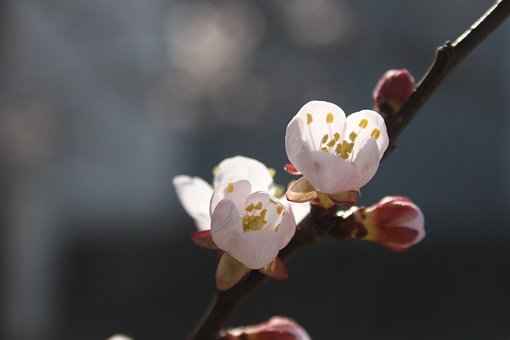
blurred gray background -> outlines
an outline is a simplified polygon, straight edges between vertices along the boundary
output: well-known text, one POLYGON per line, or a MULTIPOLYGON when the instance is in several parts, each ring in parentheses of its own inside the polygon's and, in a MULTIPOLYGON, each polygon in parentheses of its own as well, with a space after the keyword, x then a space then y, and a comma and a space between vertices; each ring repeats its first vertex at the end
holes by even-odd
MULTIPOLYGON (((209 302, 214 285, 215 255, 194 247, 189 238, 195 227, 178 202, 170 183, 173 176, 183 173, 212 178, 211 168, 223 158, 239 154, 254 157, 279 170, 286 161, 283 141, 285 124, 307 100, 320 99, 337 102, 347 113, 371 107, 371 90, 386 69, 406 67, 419 79, 433 58, 434 47, 457 36, 492 4, 492 0, 367 1, 303 0, 240 1, 141 0, 0 0, 0 183, 1 325, 2 340, 103 339, 119 331, 140 339, 183 339, 209 302)), ((299 321, 315 339, 498 339, 509 340, 510 258, 509 169, 509 22, 470 56, 440 88, 401 137, 399 148, 383 165, 376 178, 362 193, 367 205, 387 194, 407 194, 421 206, 426 216, 428 238, 410 251, 399 255, 364 242, 329 242, 302 252, 290 263, 290 281, 265 285, 241 307, 230 325, 260 322, 274 315, 286 315, 299 321)), ((290 178, 280 171, 276 179, 285 184, 290 178)))

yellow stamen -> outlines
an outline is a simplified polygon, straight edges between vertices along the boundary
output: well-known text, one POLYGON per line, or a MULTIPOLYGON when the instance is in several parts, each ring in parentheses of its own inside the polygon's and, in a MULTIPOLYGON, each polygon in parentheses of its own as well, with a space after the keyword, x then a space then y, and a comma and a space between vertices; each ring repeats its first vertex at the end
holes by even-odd
POLYGON ((328 111, 326 118, 326 122, 329 124, 333 123, 334 119, 334 117, 333 113, 329 112, 328 111))
POLYGON ((358 133, 352 132, 351 132, 349 136, 349 138, 352 142, 356 142, 355 141, 358 135, 356 134, 358 133))
POLYGON ((313 118, 311 113, 307 113, 306 116, 307 114, 307 124, 309 125, 313 122, 313 118))
POLYGON ((322 138, 321 140, 321 144, 324 144, 328 141, 329 137, 326 133, 322 138))
POLYGON ((361 119, 359 123, 359 127, 364 128, 366 128, 368 125, 368 120, 366 119, 361 119))
POLYGON ((336 144, 336 140, 332 139, 327 145, 328 147, 332 147, 336 144))
POLYGON ((340 139, 340 134, 337 132, 335 132, 334 136, 334 140, 337 141, 340 139))
POLYGON ((254 204, 249 204, 245 209, 247 212, 251 212, 254 208, 254 204))
POLYGON ((336 150, 337 155, 338 155, 344 159, 348 159, 353 149, 354 143, 349 143, 345 141, 342 141, 342 143, 337 145, 336 150))
POLYGON ((262 208, 262 202, 259 202, 255 204, 254 208, 257 210, 263 209, 262 208))
POLYGON ((378 139, 379 138, 381 133, 379 129, 375 128, 376 129, 373 129, 371 133, 371 137, 374 139, 378 139))
POLYGON ((226 188, 226 190, 229 194, 230 193, 234 192, 234 187, 233 183, 229 183, 226 188))
POLYGON ((260 213, 259 215, 245 215, 242 219, 243 228, 244 232, 261 230, 267 223, 266 217, 267 213, 267 209, 263 209, 260 213))

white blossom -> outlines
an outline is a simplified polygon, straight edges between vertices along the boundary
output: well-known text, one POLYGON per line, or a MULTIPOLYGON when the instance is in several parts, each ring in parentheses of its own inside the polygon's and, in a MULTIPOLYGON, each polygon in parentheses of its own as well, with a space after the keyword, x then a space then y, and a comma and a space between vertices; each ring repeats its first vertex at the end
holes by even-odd
POLYGON ((384 120, 376 111, 364 110, 351 114, 346 118, 344 111, 333 103, 322 101, 310 101, 302 107, 289 123, 287 127, 285 140, 287 156, 292 163, 319 192, 330 194, 358 190, 370 181, 377 171, 381 159, 389 144, 389 140, 384 120))
MULTIPOLYGON (((210 208, 214 190, 220 188, 224 187, 230 183, 242 180, 246 180, 250 182, 252 191, 267 191, 272 192, 274 188, 273 178, 269 169, 262 163, 254 159, 242 156, 236 156, 223 160, 214 170, 214 174, 213 187, 202 178, 183 175, 178 175, 172 180, 179 199, 185 210, 194 220, 196 225, 199 230, 206 230, 210 228, 211 222, 210 215, 212 212, 210 208)), ((292 203, 292 208, 296 218, 296 223, 299 223, 308 213, 310 209, 310 204, 296 204, 292 203)), ((221 194, 217 194, 213 204, 215 205, 222 199, 221 194)), ((280 200, 286 205, 291 204, 284 199, 280 200)))

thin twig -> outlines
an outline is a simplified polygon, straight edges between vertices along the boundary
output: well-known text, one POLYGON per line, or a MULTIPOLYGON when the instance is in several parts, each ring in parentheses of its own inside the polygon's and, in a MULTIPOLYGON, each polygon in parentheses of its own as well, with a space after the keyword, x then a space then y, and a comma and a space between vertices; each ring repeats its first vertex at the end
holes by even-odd
MULTIPOLYGON (((461 62, 497 28, 505 21, 510 14, 510 0, 499 0, 492 7, 452 43, 448 42, 438 48, 433 62, 412 95, 397 113, 388 117, 386 122, 391 143, 393 146, 402 131, 410 122, 417 112, 430 97, 448 74, 461 62)), ((241 301, 266 280, 265 276, 256 271, 252 271, 244 280, 228 291, 216 293, 210 307, 190 337, 191 340, 209 340, 216 339, 221 328, 241 301)), ((311 213, 299 224, 298 229, 293 239, 289 244, 279 255, 285 260, 298 249, 316 242, 327 233, 326 229, 342 223, 341 219, 335 217, 335 212, 322 210, 318 208, 314 208, 311 213)), ((390 148, 387 154, 394 149, 390 148)))

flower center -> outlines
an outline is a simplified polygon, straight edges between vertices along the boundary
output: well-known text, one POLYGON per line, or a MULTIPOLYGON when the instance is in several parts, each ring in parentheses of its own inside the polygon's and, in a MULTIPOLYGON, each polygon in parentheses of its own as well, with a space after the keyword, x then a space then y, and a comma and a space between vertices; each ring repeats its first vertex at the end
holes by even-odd
MULTIPOLYGON (((360 132, 368 127, 368 120, 364 118, 358 122, 358 127, 356 132, 354 131, 350 132, 346 139, 341 139, 341 135, 340 132, 332 132, 331 130, 321 138, 320 149, 321 151, 335 154, 345 160, 351 158, 357 138, 360 132)), ((370 137, 376 140, 380 137, 381 133, 378 128, 374 128, 371 132, 370 137)), ((328 114, 326 117, 326 123, 329 125, 333 123, 334 119, 333 115, 328 114)))
POLYGON ((267 223, 266 215, 267 217, 267 209, 263 208, 262 202, 257 202, 255 203, 251 203, 245 208, 246 212, 242 219, 243 229, 245 232, 254 231, 262 230, 267 223))

